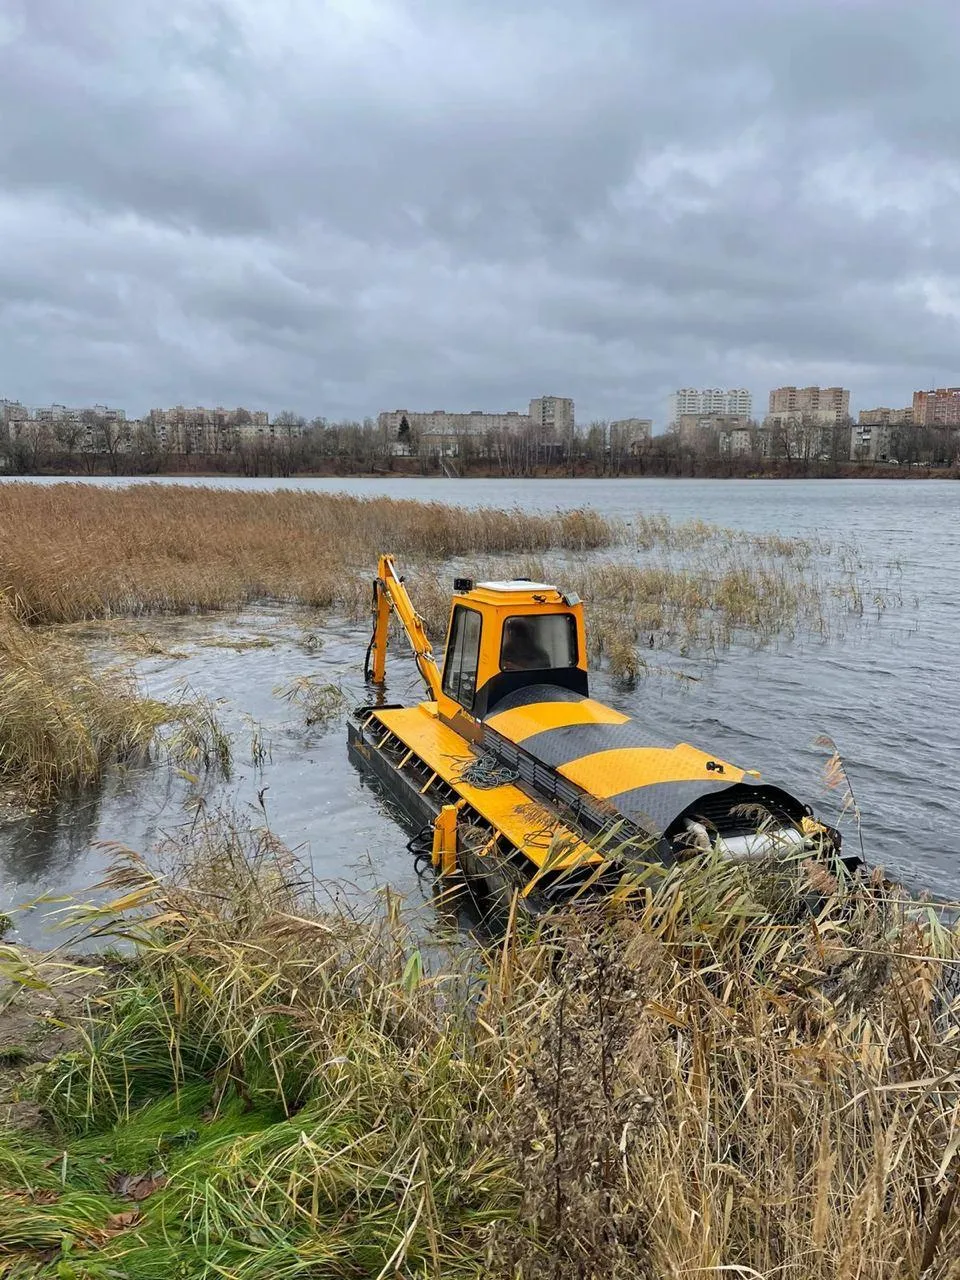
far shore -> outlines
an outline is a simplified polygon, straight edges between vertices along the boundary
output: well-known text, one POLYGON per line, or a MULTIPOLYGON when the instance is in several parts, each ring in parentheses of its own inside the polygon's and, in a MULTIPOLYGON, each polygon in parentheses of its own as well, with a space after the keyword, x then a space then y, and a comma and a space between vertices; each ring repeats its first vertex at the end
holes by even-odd
POLYGON ((796 468, 783 465, 763 471, 742 470, 734 466, 688 470, 681 472, 621 468, 617 471, 586 468, 541 467, 527 472, 513 472, 472 467, 445 472, 436 468, 424 469, 402 466, 380 469, 336 467, 295 470, 269 466, 249 471, 204 467, 170 467, 147 470, 132 468, 109 469, 48 468, 27 472, 0 469, 0 480, 29 480, 34 478, 89 479, 185 479, 302 480, 325 479, 378 480, 444 480, 459 479, 482 480, 632 480, 641 479, 686 480, 905 480, 960 480, 960 466, 940 468, 922 466, 904 467, 879 464, 869 466, 853 464, 835 469, 807 471, 796 468))

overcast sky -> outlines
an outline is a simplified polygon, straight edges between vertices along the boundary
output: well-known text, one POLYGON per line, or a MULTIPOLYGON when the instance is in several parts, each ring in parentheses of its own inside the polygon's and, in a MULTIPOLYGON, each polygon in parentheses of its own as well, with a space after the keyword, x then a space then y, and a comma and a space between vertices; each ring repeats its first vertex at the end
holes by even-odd
POLYGON ((106 401, 135 413, 178 402, 295 409, 310 416, 359 417, 387 408, 512 409, 545 392, 573 396, 579 419, 644 415, 662 425, 675 386, 749 386, 762 413, 771 385, 815 382, 851 386, 856 408, 909 403, 914 388, 960 382, 960 3, 956 0, 78 0, 0 0, 0 395, 30 403, 106 401))

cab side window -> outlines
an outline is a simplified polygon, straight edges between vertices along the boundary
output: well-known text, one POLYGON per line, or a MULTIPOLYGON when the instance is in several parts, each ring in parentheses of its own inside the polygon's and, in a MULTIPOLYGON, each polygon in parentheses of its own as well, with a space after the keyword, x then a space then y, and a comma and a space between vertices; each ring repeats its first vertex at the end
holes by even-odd
POLYGON ((442 688, 444 692, 468 711, 473 707, 476 690, 481 630, 481 616, 477 611, 458 605, 454 610, 449 643, 446 656, 442 688))

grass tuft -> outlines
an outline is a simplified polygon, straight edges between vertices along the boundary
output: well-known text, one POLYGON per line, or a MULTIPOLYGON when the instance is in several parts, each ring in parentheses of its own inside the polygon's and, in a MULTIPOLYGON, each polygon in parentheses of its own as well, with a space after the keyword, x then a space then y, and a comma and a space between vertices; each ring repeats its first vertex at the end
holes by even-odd
POLYGON ((960 1218, 958 932, 926 904, 910 902, 881 883, 816 883, 816 914, 798 910, 796 889, 713 857, 643 874, 632 896, 560 915, 454 960, 425 953, 391 901, 379 919, 317 911, 305 873, 270 833, 208 818, 162 852, 162 875, 133 855, 122 856, 107 880, 115 901, 81 913, 93 934, 135 941, 138 955, 82 1027, 81 1046, 40 1069, 26 1087, 44 1105, 51 1128, 46 1140, 9 1133, 0 1138, 0 1190, 12 1207, 0 1253, 25 1268, 68 1239, 79 1274, 379 1277, 664 1277, 730 1272, 765 1277, 859 1276, 862 1280, 953 1279, 960 1218))
POLYGON ((340 686, 317 677, 299 677, 287 686, 276 688, 275 694, 300 710, 307 726, 321 725, 325 726, 337 720, 346 710, 347 698, 340 686))
POLYGON ((0 785, 30 803, 42 805, 64 793, 97 785, 110 763, 143 760, 165 725, 158 748, 180 764, 229 772, 231 749, 211 707, 200 698, 171 705, 141 696, 132 677, 118 671, 96 676, 91 670, 80 645, 54 633, 30 630, 17 617, 7 597, 0 594, 0 785))

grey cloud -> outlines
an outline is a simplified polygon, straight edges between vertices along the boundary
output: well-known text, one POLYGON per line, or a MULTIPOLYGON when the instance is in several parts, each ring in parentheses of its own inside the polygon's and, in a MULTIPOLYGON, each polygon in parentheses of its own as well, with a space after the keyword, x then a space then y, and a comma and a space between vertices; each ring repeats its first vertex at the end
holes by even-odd
POLYGON ((104 398, 139 413, 154 403, 219 400, 356 417, 395 405, 517 407, 542 390, 574 395, 581 418, 646 412, 659 420, 671 385, 747 383, 759 399, 778 381, 846 381, 859 405, 908 402, 913 387, 957 379, 960 253, 952 230, 960 183, 960 105, 952 89, 960 42, 953 0, 914 5, 892 0, 647 0, 491 0, 484 7, 454 0, 145 0, 7 0, 0 34, 0 394, 32 401, 104 398))

